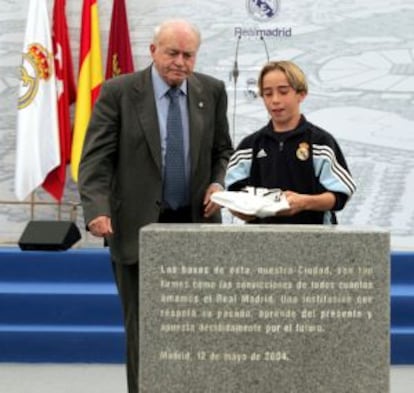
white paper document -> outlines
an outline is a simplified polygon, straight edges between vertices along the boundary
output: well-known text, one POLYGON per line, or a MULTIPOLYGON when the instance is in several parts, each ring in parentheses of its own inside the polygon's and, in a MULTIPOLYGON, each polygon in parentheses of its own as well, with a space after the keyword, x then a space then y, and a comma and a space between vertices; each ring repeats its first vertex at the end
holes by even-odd
POLYGON ((262 218, 273 216, 279 211, 289 209, 289 205, 283 192, 279 189, 273 189, 250 187, 246 187, 240 191, 222 191, 216 192, 211 195, 211 200, 219 205, 240 213, 248 215, 253 215, 262 218))

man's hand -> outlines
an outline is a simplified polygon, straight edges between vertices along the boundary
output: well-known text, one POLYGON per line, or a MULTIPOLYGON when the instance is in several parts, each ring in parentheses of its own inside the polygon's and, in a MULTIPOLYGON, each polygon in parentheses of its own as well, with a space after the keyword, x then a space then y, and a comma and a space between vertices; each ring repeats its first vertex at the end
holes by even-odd
POLYGON ((222 207, 220 206, 210 200, 210 196, 215 192, 221 191, 224 189, 223 188, 220 184, 216 183, 211 183, 206 191, 203 203, 204 207, 204 217, 206 218, 210 217, 222 207))
POLYGON ((93 235, 97 237, 104 237, 109 236, 113 234, 113 231, 110 217, 104 216, 99 216, 89 222, 88 224, 88 228, 93 235))

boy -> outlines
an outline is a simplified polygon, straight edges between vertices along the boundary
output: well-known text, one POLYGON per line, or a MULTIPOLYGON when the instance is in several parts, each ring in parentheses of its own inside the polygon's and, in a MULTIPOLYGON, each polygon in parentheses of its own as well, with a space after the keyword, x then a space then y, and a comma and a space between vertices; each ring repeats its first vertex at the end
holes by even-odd
POLYGON ((265 65, 259 75, 258 85, 260 95, 271 118, 268 124, 256 132, 243 139, 229 162, 225 180, 226 188, 230 191, 238 191, 246 186, 282 189, 291 208, 278 212, 275 216, 263 218, 232 212, 236 216, 245 221, 255 223, 322 224, 337 224, 335 211, 341 210, 354 192, 356 188, 340 148, 332 135, 307 121, 300 111, 300 105, 307 95, 308 89, 306 78, 302 70, 291 61, 274 61, 265 65))

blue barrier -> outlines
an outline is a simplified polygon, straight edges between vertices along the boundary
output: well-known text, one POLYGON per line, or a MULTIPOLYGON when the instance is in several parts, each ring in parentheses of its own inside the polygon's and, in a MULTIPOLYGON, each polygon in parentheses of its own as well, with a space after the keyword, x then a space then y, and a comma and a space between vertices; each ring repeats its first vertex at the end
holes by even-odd
POLYGON ((0 248, 0 362, 57 362, 124 363, 124 334, 121 307, 112 273, 108 249, 74 249, 62 252, 21 251, 16 248, 0 248))
POLYGON ((391 364, 414 364, 414 253, 404 252, 392 252, 391 255, 391 353, 391 364))
MULTIPOLYGON (((124 334, 120 304, 113 278, 108 249, 73 249, 62 252, 51 252, 21 251, 16 248, 0 248, 0 362, 53 362, 120 363, 124 362, 124 334)), ((414 253, 406 252, 391 252, 391 364, 414 364, 414 253)))

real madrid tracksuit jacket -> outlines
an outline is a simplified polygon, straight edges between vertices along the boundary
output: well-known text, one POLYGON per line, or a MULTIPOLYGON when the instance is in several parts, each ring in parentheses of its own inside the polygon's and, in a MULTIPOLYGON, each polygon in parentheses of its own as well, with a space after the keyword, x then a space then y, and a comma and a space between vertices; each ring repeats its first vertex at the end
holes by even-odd
POLYGON ((243 139, 236 151, 230 159, 225 180, 226 188, 231 191, 237 191, 246 186, 273 188, 279 188, 283 190, 289 190, 302 194, 318 194, 328 191, 335 193, 336 203, 330 212, 304 211, 294 216, 286 217, 271 217, 263 219, 255 219, 254 223, 284 223, 307 224, 337 223, 334 211, 341 210, 355 190, 355 184, 348 169, 345 159, 338 144, 332 135, 309 122, 302 116, 298 127, 291 131, 279 133, 273 131, 273 127, 271 122, 260 130, 243 139))

